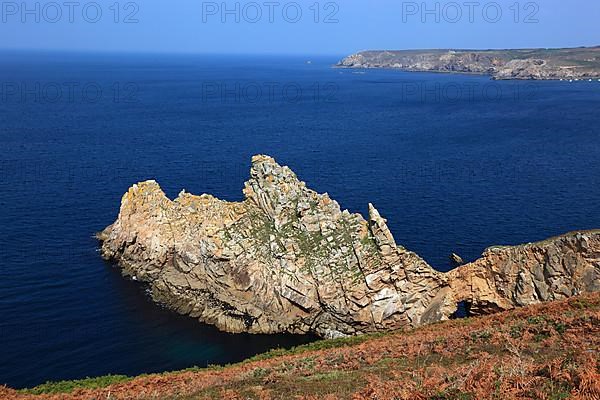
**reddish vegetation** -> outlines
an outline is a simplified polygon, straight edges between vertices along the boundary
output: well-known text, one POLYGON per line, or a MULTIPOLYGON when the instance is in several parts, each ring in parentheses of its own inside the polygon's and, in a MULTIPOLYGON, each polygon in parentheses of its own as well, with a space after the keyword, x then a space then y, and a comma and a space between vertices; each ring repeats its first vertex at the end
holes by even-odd
POLYGON ((474 399, 539 399, 543 400, 576 399, 600 400, 600 293, 559 302, 539 305, 485 317, 450 321, 378 337, 369 338, 363 342, 340 347, 289 354, 219 369, 148 376, 97 390, 78 390, 70 394, 31 396, 5 388, 0 389, 0 399, 192 399, 320 399, 385 400, 400 399, 413 400, 474 399))

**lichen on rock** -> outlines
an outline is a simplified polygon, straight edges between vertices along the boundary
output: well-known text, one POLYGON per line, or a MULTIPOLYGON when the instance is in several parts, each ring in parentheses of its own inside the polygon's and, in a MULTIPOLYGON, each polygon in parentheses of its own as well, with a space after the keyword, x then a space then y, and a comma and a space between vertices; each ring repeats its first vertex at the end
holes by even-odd
POLYGON ((571 296, 580 293, 600 290, 600 231, 572 233, 537 244, 488 249, 481 259, 446 273, 438 272, 417 255, 397 244, 384 219, 373 205, 369 204, 369 220, 343 209, 327 195, 310 190, 289 168, 278 164, 271 157, 259 155, 252 158, 250 179, 245 183, 243 202, 226 202, 209 195, 196 196, 182 191, 175 200, 168 199, 155 180, 137 183, 123 196, 118 219, 99 234, 104 258, 117 261, 125 274, 149 284, 153 299, 176 311, 231 332, 272 333, 315 333, 324 337, 335 337, 402 328, 447 319, 455 312, 459 301, 469 302, 471 312, 482 314, 571 296))

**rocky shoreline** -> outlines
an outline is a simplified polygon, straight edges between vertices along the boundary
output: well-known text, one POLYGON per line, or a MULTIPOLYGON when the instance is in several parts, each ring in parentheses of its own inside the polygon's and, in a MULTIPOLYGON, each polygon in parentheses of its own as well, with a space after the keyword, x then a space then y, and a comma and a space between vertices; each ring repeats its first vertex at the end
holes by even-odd
POLYGON ((463 265, 448 273, 438 272, 417 255, 398 245, 377 209, 370 204, 368 220, 344 210, 326 194, 319 194, 311 190, 289 169, 267 156, 255 156, 244 190, 245 198, 242 202, 226 202, 209 195, 194 196, 183 191, 175 200, 168 199, 155 180, 136 184, 123 196, 118 219, 97 236, 102 242, 102 257, 119 263, 123 273, 149 285, 153 299, 180 313, 214 325, 227 332, 273 333, 313 333, 329 338, 411 327, 448 319, 456 312, 459 303, 466 302, 471 315, 481 315, 547 301, 559 300, 583 293, 600 291, 600 230, 575 232, 540 242, 519 246, 490 248, 475 262, 463 265))
POLYGON ((421 72, 466 73, 488 75, 497 80, 595 80, 600 79, 600 46, 563 49, 529 49, 507 50, 415 50, 393 51, 364 51, 349 56, 341 60, 336 66, 340 68, 355 68, 359 69, 378 68, 398 69, 404 71, 421 72))

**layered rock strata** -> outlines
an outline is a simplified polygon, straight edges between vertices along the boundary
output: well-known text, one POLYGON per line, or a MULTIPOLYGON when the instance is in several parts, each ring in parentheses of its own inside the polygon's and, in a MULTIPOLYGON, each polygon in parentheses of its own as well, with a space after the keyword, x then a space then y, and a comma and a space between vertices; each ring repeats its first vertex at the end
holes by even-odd
POLYGON ((323 337, 334 337, 409 327, 447 319, 452 316, 460 302, 466 302, 472 314, 484 314, 600 290, 600 231, 576 232, 542 242, 513 247, 488 248, 481 259, 446 273, 438 272, 416 254, 397 244, 384 219, 373 206, 369 204, 369 219, 342 209, 337 202, 306 187, 288 167, 280 166, 269 156, 255 156, 244 190, 245 201, 227 202, 208 195, 195 196, 184 191, 174 200, 168 199, 155 180, 136 184, 123 196, 118 219, 99 234, 104 258, 118 262, 124 274, 149 284, 153 299, 176 311, 231 332, 272 333, 315 333, 323 337))

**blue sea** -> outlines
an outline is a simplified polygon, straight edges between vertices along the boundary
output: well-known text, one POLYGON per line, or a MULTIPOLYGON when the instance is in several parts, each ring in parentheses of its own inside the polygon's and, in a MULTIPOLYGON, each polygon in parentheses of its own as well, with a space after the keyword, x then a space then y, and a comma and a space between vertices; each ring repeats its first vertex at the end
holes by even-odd
POLYGON ((345 208, 365 214, 371 201, 387 219, 397 242, 414 251, 440 270, 449 270, 448 254, 455 252, 472 261, 489 245, 530 242, 578 229, 600 228, 600 82, 495 82, 486 77, 375 70, 357 71, 330 68, 342 56, 312 57, 11 53, 0 54, 0 383, 20 388, 50 381, 108 374, 135 374, 234 362, 275 347, 287 347, 310 341, 313 337, 230 335, 152 304, 142 285, 123 279, 116 267, 101 260, 94 235, 116 219, 122 194, 135 182, 155 178, 172 198, 182 189, 198 194, 210 193, 227 200, 240 201, 252 154, 266 153, 292 168, 313 190, 327 192, 345 208))

